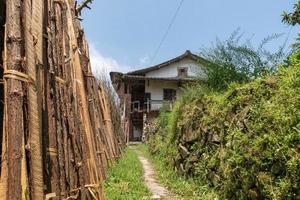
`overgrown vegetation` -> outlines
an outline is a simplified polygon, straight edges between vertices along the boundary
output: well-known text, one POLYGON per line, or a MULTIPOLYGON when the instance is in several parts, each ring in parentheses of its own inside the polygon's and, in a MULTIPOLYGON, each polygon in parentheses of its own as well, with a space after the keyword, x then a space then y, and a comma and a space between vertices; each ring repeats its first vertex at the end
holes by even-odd
POLYGON ((300 25, 300 1, 299 1, 295 4, 294 5, 294 11, 290 13, 289 13, 285 11, 283 14, 283 18, 282 20, 283 22, 294 26, 295 25, 300 25))
POLYGON ((216 93, 210 92, 201 85, 195 86, 191 89, 187 89, 186 93, 176 104, 172 113, 162 112, 157 121, 158 130, 156 134, 150 133, 148 142, 151 152, 175 168, 178 173, 187 177, 193 177, 202 188, 203 185, 216 191, 220 199, 299 199, 300 169, 300 71, 299 52, 290 57, 286 65, 281 67, 276 75, 262 77, 243 85, 230 85, 228 90, 224 93, 216 93))
POLYGON ((126 148, 123 156, 116 165, 109 169, 108 178, 104 184, 104 190, 106 199, 113 200, 146 200, 150 199, 151 194, 150 193, 144 184, 143 175, 143 169, 141 164, 137 156, 133 150, 129 148, 126 148))
POLYGON ((203 185, 203 187, 199 187, 199 183, 192 179, 183 177, 176 174, 171 165, 168 165, 165 161, 164 163, 164 158, 159 155, 157 156, 152 156, 149 152, 148 146, 144 145, 140 145, 136 147, 147 159, 151 161, 156 172, 158 180, 174 194, 180 197, 175 199, 187 200, 191 200, 206 199, 206 200, 215 199, 217 196, 214 191, 206 187, 208 186, 203 185))
POLYGON ((240 32, 240 29, 236 29, 227 40, 223 41, 217 39, 215 43, 213 43, 211 47, 202 48, 200 55, 210 61, 206 69, 208 79, 207 82, 210 88, 216 90, 224 90, 228 89, 229 85, 233 83, 247 83, 258 77, 276 72, 278 65, 287 57, 285 43, 280 46, 277 50, 272 52, 266 49, 266 45, 273 40, 277 39, 282 35, 278 34, 271 35, 261 41, 257 48, 251 44, 251 39, 242 40, 243 36, 240 32))

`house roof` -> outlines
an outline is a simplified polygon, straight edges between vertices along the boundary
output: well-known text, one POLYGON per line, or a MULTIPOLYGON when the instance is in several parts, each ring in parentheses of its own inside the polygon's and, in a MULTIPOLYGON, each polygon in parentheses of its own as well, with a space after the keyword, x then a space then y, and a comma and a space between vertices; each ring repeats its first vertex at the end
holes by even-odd
POLYGON ((210 62, 201 57, 194 54, 189 50, 188 49, 185 53, 177 57, 162 63, 157 65, 142 69, 126 73, 129 75, 142 75, 142 76, 149 72, 156 70, 157 70, 164 67, 169 65, 180 61, 186 58, 189 58, 196 61, 204 63, 206 63, 210 62))
POLYGON ((117 83, 123 80, 128 80, 126 81, 135 80, 156 80, 173 81, 188 82, 192 82, 196 80, 195 78, 191 77, 146 77, 145 74, 152 71, 157 70, 164 67, 169 65, 180 61, 186 58, 189 58, 193 60, 201 63, 205 66, 210 62, 208 61, 203 58, 192 53, 188 49, 185 53, 175 58, 157 65, 150 67, 130 72, 124 74, 120 72, 110 72, 110 75, 112 83, 117 83))
POLYGON ((195 81, 195 78, 187 77, 149 77, 136 75, 132 75, 124 74, 122 77, 123 79, 128 80, 157 80, 174 81, 180 81, 184 82, 195 81))
POLYGON ((112 82, 115 83, 116 83, 122 80, 132 81, 141 80, 159 80, 168 81, 185 82, 193 82, 197 79, 190 77, 148 77, 139 75, 135 75, 125 74, 117 72, 111 72, 110 74, 112 82))

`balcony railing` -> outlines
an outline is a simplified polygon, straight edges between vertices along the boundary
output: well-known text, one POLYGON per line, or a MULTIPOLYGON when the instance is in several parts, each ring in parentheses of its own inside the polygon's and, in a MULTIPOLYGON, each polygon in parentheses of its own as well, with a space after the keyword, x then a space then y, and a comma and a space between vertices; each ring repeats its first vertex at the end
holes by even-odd
POLYGON ((162 109, 163 108, 167 110, 171 111, 173 106, 173 101, 159 100, 148 100, 145 102, 136 101, 132 102, 132 112, 145 112, 158 111, 162 109))

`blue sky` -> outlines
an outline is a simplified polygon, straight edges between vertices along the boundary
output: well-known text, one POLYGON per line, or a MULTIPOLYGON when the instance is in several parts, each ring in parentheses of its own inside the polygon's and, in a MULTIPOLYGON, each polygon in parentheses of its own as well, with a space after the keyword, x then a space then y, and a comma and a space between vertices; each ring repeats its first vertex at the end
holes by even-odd
POLYGON ((284 42, 288 36, 290 44, 299 31, 299 27, 291 27, 286 25, 281 22, 281 15, 284 10, 291 11, 292 6, 297 0, 185 0, 175 22, 172 27, 155 60, 153 60, 153 56, 180 2, 180 0, 94 0, 92 6, 92 10, 84 10, 82 16, 84 20, 83 25, 88 40, 90 44, 90 52, 94 73, 101 73, 104 69, 107 71, 122 71, 124 72, 153 65, 175 57, 181 54, 188 48, 195 53, 199 52, 201 47, 210 45, 216 38, 225 39, 235 30, 240 27, 245 39, 252 38, 253 44, 258 44, 263 38, 274 33, 283 33, 285 34, 281 39, 272 41, 269 45, 269 49, 275 49, 284 42))

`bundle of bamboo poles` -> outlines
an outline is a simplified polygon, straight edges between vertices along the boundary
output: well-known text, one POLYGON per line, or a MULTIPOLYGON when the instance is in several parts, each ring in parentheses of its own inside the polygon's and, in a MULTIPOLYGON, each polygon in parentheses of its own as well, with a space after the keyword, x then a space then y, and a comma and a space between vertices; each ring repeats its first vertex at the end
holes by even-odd
POLYGON ((2 53, 0 74, 2 79, 0 90, 1 103, 0 108, 0 115, 3 119, 3 128, 0 139, 1 151, 0 199, 30 199, 34 200, 47 199, 104 199, 101 184, 106 175, 106 170, 110 163, 120 156, 120 148, 122 141, 119 130, 114 127, 116 117, 111 115, 111 107, 108 101, 107 93, 92 75, 87 44, 77 16, 74 0, 5 0, 0 2, 0 49, 2 53))

